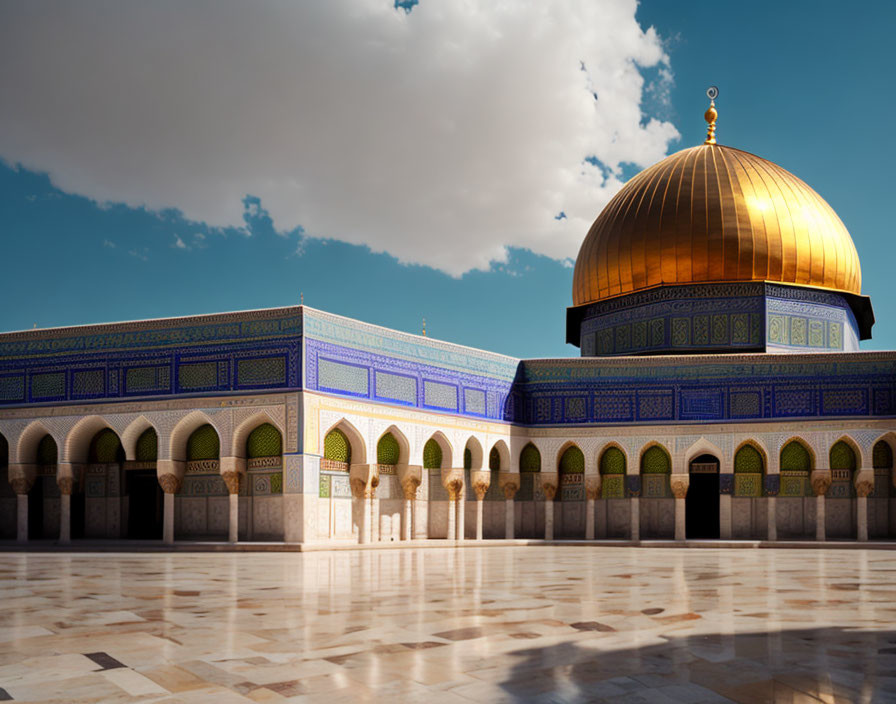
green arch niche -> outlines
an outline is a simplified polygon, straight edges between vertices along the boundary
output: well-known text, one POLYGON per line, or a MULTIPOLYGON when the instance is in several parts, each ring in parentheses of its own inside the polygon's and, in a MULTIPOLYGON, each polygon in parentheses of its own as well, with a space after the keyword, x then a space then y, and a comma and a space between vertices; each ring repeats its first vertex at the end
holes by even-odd
POLYGON ((399 463, 400 453, 400 446, 397 440, 390 431, 381 437, 377 445, 377 460, 378 464, 387 465, 395 465, 399 463))
POLYGON ((282 437, 280 431, 270 423, 266 423, 259 426, 252 431, 248 437, 247 442, 247 458, 275 457, 282 455, 282 437))
POLYGON ((523 449, 520 456, 520 472, 540 472, 541 464, 540 453, 533 443, 528 443, 523 449))
POLYGON ((496 446, 491 449, 489 456, 489 469, 492 471, 500 471, 501 466, 501 459, 500 454, 496 446))
POLYGON ((465 470, 471 469, 472 465, 472 453, 469 447, 464 449, 463 460, 463 465, 465 470))
POLYGON ((764 473, 764 462, 761 453, 754 447, 748 444, 740 448, 735 455, 734 464, 734 469, 735 473, 764 473))
POLYGON ((153 462, 157 461, 158 449, 158 439, 156 431, 150 427, 145 430, 139 437, 136 444, 136 449, 135 456, 137 461, 146 462, 153 462))
POLYGON ((812 463, 811 456, 807 448, 799 440, 793 440, 782 448, 780 456, 780 469, 783 471, 798 471, 807 472, 811 471, 812 463))
POLYGON ((187 461, 210 460, 214 460, 219 459, 220 443, 218 435, 214 428, 209 424, 205 424, 196 429, 189 438, 187 444, 187 461))
POLYGON ((601 455, 599 472, 603 475, 616 474, 626 474, 626 458, 624 453, 618 447, 610 447, 601 455))
POLYGON ((573 445, 566 449, 561 457, 559 465, 559 470, 561 474, 584 473, 585 458, 583 453, 578 447, 573 445))
POLYGON ((113 430, 107 428, 98 432, 91 441, 90 449, 88 454, 89 462, 93 463, 108 464, 119 462, 122 458, 120 454, 121 444, 119 437, 113 430))
POLYGON ((333 429, 327 435, 324 440, 324 458, 328 460, 350 464, 351 462, 351 447, 347 437, 340 429, 333 429))
POLYGON ((423 452, 423 460, 424 468, 429 469, 441 469, 443 456, 441 447, 435 439, 431 438, 425 444, 423 452))
POLYGON ((655 474, 670 473, 671 467, 670 459, 668 453, 660 446, 654 445, 646 450, 641 458, 641 474, 655 474))
POLYGON ((831 448, 829 456, 831 469, 846 470, 855 470, 857 462, 855 452, 846 442, 841 440, 834 444, 831 448))

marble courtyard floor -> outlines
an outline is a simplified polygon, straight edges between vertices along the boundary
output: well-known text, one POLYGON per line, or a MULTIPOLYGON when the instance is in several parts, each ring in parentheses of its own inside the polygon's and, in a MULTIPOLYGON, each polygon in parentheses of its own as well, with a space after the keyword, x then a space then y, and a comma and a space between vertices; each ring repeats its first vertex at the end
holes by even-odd
POLYGON ((896 551, 767 549, 737 550, 530 546, 486 548, 381 550, 304 553, 0 553, 0 700, 75 702, 280 702, 285 701, 500 702, 896 701, 896 551))

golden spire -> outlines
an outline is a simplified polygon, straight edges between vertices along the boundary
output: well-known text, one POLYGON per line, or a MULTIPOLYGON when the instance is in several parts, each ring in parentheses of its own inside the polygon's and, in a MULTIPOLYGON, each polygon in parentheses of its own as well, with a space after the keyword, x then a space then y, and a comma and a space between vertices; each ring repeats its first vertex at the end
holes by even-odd
POLYGON ((425 336, 426 336, 426 321, 425 316, 422 320, 422 335, 425 336))
POLYGON ((718 87, 712 86, 705 92, 710 99, 710 105, 704 115, 704 118, 708 124, 707 135, 704 145, 716 145, 715 133, 718 114, 714 104, 714 98, 718 96, 718 87))

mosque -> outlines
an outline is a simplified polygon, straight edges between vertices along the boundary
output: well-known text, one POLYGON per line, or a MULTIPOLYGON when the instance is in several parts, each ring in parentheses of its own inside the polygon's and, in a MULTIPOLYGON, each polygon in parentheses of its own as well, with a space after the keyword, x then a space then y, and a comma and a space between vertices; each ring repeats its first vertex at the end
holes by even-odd
POLYGON ((874 320, 870 299, 861 294, 860 263, 849 233, 831 207, 806 183, 768 160, 715 142, 716 107, 709 106, 707 141, 666 158, 632 178, 600 213, 585 238, 575 265, 572 306, 566 310, 567 341, 581 348, 580 358, 519 359, 379 327, 304 306, 0 334, 0 538, 67 543, 81 539, 252 541, 322 544, 439 539, 527 538, 634 541, 656 539, 844 540, 862 542, 896 536, 893 454, 896 447, 896 352, 861 352, 858 341, 869 338, 874 320))

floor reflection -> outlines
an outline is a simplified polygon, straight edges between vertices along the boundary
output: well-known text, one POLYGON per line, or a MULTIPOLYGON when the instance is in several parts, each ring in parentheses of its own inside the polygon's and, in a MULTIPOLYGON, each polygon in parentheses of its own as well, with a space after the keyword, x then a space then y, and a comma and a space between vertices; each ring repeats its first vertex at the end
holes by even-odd
POLYGON ((529 702, 896 701, 896 552, 848 550, 694 550, 530 546, 526 547, 347 551, 325 553, 5 554, 0 567, 0 699, 79 702, 156 701, 382 701, 386 696, 405 702, 525 701, 529 702))

